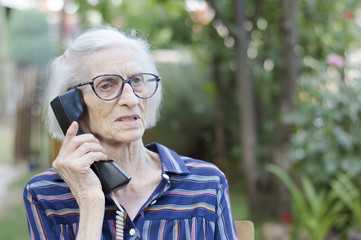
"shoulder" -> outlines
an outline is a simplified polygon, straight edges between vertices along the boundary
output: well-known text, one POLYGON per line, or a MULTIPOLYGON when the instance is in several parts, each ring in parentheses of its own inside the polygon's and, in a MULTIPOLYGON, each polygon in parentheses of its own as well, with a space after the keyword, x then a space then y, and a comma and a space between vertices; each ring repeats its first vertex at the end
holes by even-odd
POLYGON ((184 175, 173 176, 175 177, 172 179, 182 179, 190 183, 204 187, 206 186, 212 188, 219 190, 225 188, 227 188, 228 184, 225 174, 215 165, 212 163, 201 160, 183 156, 180 157, 188 169, 190 174, 184 175))
POLYGON ((48 169, 38 174, 33 177, 26 183, 25 187, 25 191, 34 192, 35 194, 52 193, 68 191, 68 187, 59 175, 51 168, 48 169))
POLYGON ((216 176, 221 178, 225 178, 225 176, 223 172, 214 164, 206 161, 192 158, 184 156, 180 156, 180 157, 192 175, 193 174, 194 174, 206 176, 216 176))
POLYGON ((157 143, 152 144, 147 146, 148 149, 158 153, 161 159, 164 171, 171 175, 172 180, 177 181, 183 181, 191 183, 203 183, 216 184, 219 188, 223 185, 227 185, 227 181, 225 176, 223 172, 214 164, 206 161, 180 155, 174 151, 162 145, 157 143))
POLYGON ((51 168, 48 169, 34 176, 29 180, 27 184, 32 184, 44 182, 53 182, 62 181, 60 176, 51 168))
POLYGON ((174 151, 158 143, 154 143, 146 146, 149 150, 153 151, 159 154, 163 167, 163 169, 167 172, 183 175, 190 174, 210 175, 214 175, 224 177, 224 175, 219 168, 215 165, 209 162, 185 156, 180 155, 174 151))

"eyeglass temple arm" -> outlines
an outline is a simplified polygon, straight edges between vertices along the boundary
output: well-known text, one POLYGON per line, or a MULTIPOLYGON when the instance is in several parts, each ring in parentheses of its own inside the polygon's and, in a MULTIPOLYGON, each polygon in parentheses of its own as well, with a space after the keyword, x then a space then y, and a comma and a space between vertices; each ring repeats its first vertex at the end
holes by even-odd
POLYGON ((80 83, 68 88, 67 91, 78 88, 79 87, 83 86, 87 84, 91 84, 92 82, 93 81, 88 81, 86 82, 80 83))

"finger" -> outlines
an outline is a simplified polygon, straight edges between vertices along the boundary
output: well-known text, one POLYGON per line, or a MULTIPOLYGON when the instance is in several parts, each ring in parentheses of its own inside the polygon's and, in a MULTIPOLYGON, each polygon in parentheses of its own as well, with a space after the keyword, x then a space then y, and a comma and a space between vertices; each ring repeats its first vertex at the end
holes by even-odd
POLYGON ((94 162, 103 161, 108 157, 103 153, 101 152, 90 152, 77 159, 77 161, 67 162, 65 167, 71 170, 71 172, 76 173, 86 173, 90 171, 90 167, 94 162))
POLYGON ((100 144, 100 142, 94 135, 89 133, 90 134, 84 134, 77 136, 77 140, 76 141, 80 142, 78 143, 89 142, 94 142, 100 144))
POLYGON ((99 141, 94 135, 90 134, 85 134, 77 135, 79 127, 79 124, 75 121, 73 121, 71 125, 69 127, 66 133, 64 141, 62 147, 65 151, 66 148, 66 152, 71 152, 75 150, 83 144, 87 142, 93 142, 99 144, 101 143, 99 141))
POLYGON ((97 143, 91 142, 85 142, 79 146, 74 152, 74 155, 78 157, 80 157, 88 153, 93 152, 98 152, 102 153, 106 155, 106 151, 104 147, 97 143))
MULTIPOLYGON (((59 156, 53 161, 52 166, 55 170, 60 168, 67 169, 71 169, 73 172, 79 170, 79 167, 85 168, 89 168, 92 163, 96 161, 103 161, 108 159, 107 155, 104 148, 99 144, 90 142, 86 142, 79 147, 65 155, 63 154, 60 158, 59 156)), ((82 169, 85 170, 87 169, 82 169)))
POLYGON ((90 152, 88 153, 82 157, 81 157, 79 162, 81 162, 86 163, 88 167, 95 162, 104 161, 106 161, 108 158, 109 157, 105 154, 101 152, 90 152))
POLYGON ((105 153, 105 150, 101 145, 98 139, 97 139, 91 134, 83 134, 85 135, 76 136, 72 137, 69 141, 63 144, 64 148, 65 150, 66 148, 66 152, 69 153, 76 151, 76 150, 84 145, 86 150, 88 150, 84 152, 83 150, 83 154, 84 154, 89 151, 93 151, 92 150, 91 146, 96 146, 98 147, 94 149, 97 150, 98 150, 100 146, 105 153))

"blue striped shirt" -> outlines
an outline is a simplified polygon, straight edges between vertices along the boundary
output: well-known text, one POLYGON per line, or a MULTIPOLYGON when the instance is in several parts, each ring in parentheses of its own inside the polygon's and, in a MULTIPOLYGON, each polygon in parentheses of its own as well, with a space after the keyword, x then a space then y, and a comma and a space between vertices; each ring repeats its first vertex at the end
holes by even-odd
MULTIPOLYGON (((159 153, 162 164, 162 180, 148 200, 142 207, 133 220, 125 213, 124 239, 165 240, 178 239, 182 240, 201 239, 238 239, 231 211, 227 181, 223 173, 213 164, 203 161, 181 156, 169 149, 156 143, 146 146, 149 150, 159 153)), ((79 208, 68 186, 53 169, 49 169, 32 178, 26 185, 24 191, 24 200, 27 216, 30 239, 75 239, 78 230, 79 216, 79 208)), ((107 195, 101 239, 115 239, 115 218, 117 209, 111 197, 107 195)))

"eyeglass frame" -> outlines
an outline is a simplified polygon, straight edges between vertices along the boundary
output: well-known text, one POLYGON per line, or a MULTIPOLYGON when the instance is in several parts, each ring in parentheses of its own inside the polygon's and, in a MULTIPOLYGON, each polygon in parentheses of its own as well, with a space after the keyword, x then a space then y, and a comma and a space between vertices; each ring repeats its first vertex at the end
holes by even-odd
POLYGON ((156 92, 158 88, 161 77, 157 75, 150 73, 136 73, 127 78, 129 79, 124 79, 121 75, 115 74, 105 74, 99 75, 93 78, 92 78, 86 82, 80 83, 68 88, 67 91, 81 87, 86 85, 89 84, 91 85, 93 91, 98 98, 104 101, 110 101, 115 99, 119 97, 121 94, 123 90, 126 83, 130 85, 135 96, 141 99, 148 99, 152 97, 156 92), (116 95, 116 96, 110 99, 105 99, 99 96, 95 90, 94 84, 94 80, 98 78, 104 76, 116 76, 122 79, 122 85, 119 91, 116 95), (153 93, 148 97, 140 97, 135 91, 132 85, 131 84, 130 79, 137 75, 151 75, 155 77, 156 79, 156 87, 153 93))

